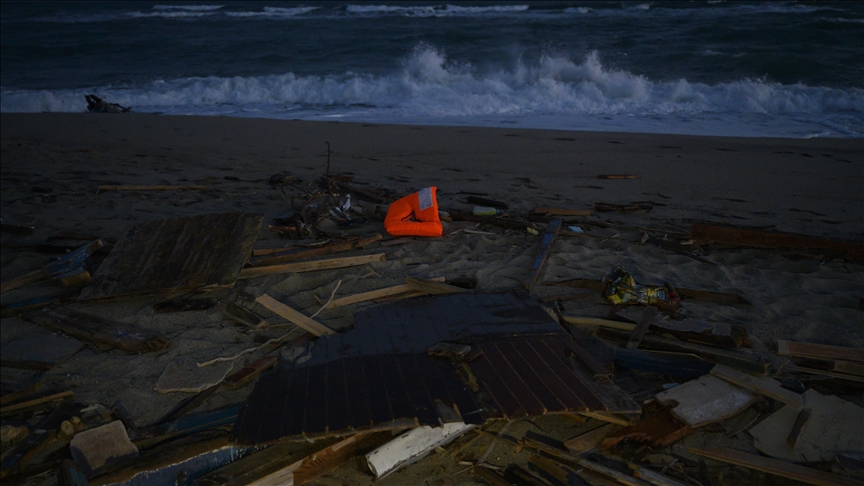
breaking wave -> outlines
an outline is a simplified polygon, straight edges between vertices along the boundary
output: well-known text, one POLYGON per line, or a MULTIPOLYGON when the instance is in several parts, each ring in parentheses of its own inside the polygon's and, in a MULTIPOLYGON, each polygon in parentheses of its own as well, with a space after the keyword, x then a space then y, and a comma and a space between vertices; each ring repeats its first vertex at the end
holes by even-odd
POLYGON ((508 68, 480 72, 473 65, 450 62, 444 53, 428 45, 420 45, 402 63, 399 69, 389 75, 381 76, 350 72, 327 76, 299 76, 292 73, 252 77, 197 77, 153 82, 142 86, 111 86, 52 91, 0 90, 0 112, 82 112, 85 107, 83 95, 93 92, 110 101, 133 107, 135 111, 186 114, 229 114, 249 109, 261 112, 262 116, 285 117, 296 111, 319 112, 337 109, 344 113, 355 111, 387 113, 403 117, 451 117, 550 115, 578 116, 583 115, 720 115, 737 114, 815 116, 838 114, 853 120, 852 134, 861 135, 860 129, 864 122, 864 88, 841 89, 798 84, 788 85, 757 79, 746 79, 711 85, 681 79, 667 82, 652 81, 644 76, 604 66, 595 51, 578 61, 562 56, 545 55, 533 62, 518 61, 508 68))

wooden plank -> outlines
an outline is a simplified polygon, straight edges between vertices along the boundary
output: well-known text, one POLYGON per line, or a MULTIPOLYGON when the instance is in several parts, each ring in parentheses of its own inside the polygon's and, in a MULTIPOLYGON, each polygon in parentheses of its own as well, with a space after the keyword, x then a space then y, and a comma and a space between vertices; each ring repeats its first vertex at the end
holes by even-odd
POLYGON ((599 180, 600 179, 635 179, 638 177, 634 175, 616 174, 611 174, 609 175, 598 175, 599 180))
POLYGON ((256 299, 257 302, 269 310, 286 319, 300 327, 317 336, 335 334, 333 330, 304 315, 290 307, 278 301, 267 294, 264 294, 256 299))
POLYGON ((268 322, 253 312, 233 302, 225 300, 221 302, 220 308, 227 317, 233 321, 244 325, 254 329, 260 329, 267 326, 268 322))
POLYGON ((161 350, 168 346, 169 341, 163 337, 132 325, 101 318, 66 308, 46 309, 32 313, 21 315, 24 319, 51 330, 61 332, 77 339, 118 349, 131 354, 136 354, 161 350))
POLYGON ((472 467, 472 475, 476 478, 492 486, 512 486, 511 483, 495 471, 485 466, 480 465, 472 467))
POLYGON ((627 426, 631 425, 630 420, 622 417, 616 414, 611 413, 602 411, 588 411, 584 412, 579 412, 579 414, 609 423, 621 426, 627 426))
POLYGON ((562 226, 562 220, 558 217, 549 222, 540 244, 539 250, 528 276, 524 284, 526 289, 530 292, 534 285, 542 270, 552 246, 562 226))
POLYGON ((657 313, 657 309, 652 306, 647 306, 639 322, 632 333, 626 344, 626 348, 631 349, 637 349, 649 327, 657 313))
POLYGON ((539 207, 533 210, 534 214, 544 215, 551 216, 589 216, 594 212, 591 210, 571 209, 561 208, 539 207))
POLYGON ((863 486, 864 482, 855 479, 821 471, 787 462, 760 456, 720 446, 710 446, 703 449, 688 447, 690 453, 719 461, 737 465, 774 475, 810 484, 822 486, 863 486))
POLYGON ((250 261, 250 264, 257 266, 264 266, 287 263, 307 258, 312 258, 336 253, 364 247, 374 242, 382 239, 382 234, 378 233, 373 235, 361 238, 331 244, 315 248, 292 251, 291 253, 274 256, 250 261))
POLYGON ((622 428, 607 435, 600 442, 600 447, 604 449, 610 448, 627 439, 637 442, 646 442, 653 446, 666 446, 692 433, 692 428, 673 416, 669 408, 665 408, 655 414, 641 420, 635 424, 622 428))
POLYGON ((410 288, 411 290, 423 292, 433 295, 442 295, 446 294, 467 292, 467 290, 463 288, 450 285, 445 283, 432 280, 415 278, 413 277, 406 277, 406 283, 410 288))
POLYGON ((138 191, 161 190, 207 190, 209 186, 203 185, 99 185, 97 190, 127 190, 138 191))
POLYGON ((864 377, 864 364, 850 362, 844 361, 834 361, 832 364, 831 371, 840 373, 844 373, 856 375, 860 377, 864 377))
POLYGON ((36 283, 49 278, 76 272, 85 268, 89 258, 105 246, 105 242, 101 239, 97 239, 60 258, 42 267, 42 269, 14 278, 0 284, 0 293, 2 293, 36 283))
POLYGON ((42 380, 19 390, 3 395, 0 399, 0 406, 5 406, 16 402, 36 393, 44 383, 42 380))
MULTIPOLYGON (((677 286, 673 286, 679 296, 683 300, 695 300, 730 305, 751 305, 749 301, 736 294, 730 293, 685 288, 677 286)), ((543 282, 543 285, 565 286, 572 287, 581 288, 603 292, 605 285, 602 280, 596 279, 569 279, 569 280, 554 282, 543 282)))
POLYGON ((753 376, 723 365, 718 363, 711 371, 711 374, 741 387, 749 389, 763 395, 791 405, 800 407, 802 404, 802 399, 801 395, 781 387, 777 381, 766 378, 753 376))
POLYGON ((67 391, 46 396, 11 405, 0 407, 0 417, 6 417, 56 405, 58 403, 74 399, 74 393, 71 389, 67 391))
POLYGON ((564 442, 564 446, 573 454, 581 454, 589 451, 599 446, 600 444, 608 435, 621 429, 621 425, 610 423, 606 423, 587 432, 583 433, 564 442))
POLYGON ((679 481, 642 466, 631 463, 627 465, 633 470, 634 476, 656 486, 688 486, 690 485, 679 481))
POLYGON ((299 262, 261 267, 244 268, 240 273, 238 278, 242 279, 265 275, 289 273, 297 273, 333 269, 344 268, 386 261, 386 255, 382 253, 376 254, 351 257, 334 258, 307 262, 299 262))
POLYGON ((812 410, 808 408, 802 408, 799 413, 787 438, 786 443, 789 448, 794 450, 796 444, 807 425, 812 415, 812 410))
MULTIPOLYGON (((414 287, 407 284, 402 284, 394 286, 387 287, 371 291, 350 295, 333 300, 328 308, 335 308, 356 303, 397 295, 414 291, 414 287)), ((428 280, 438 282, 445 282, 445 277, 436 277, 428 280)))
POLYGON ((228 389, 233 390, 243 387, 251 381, 255 379, 264 371, 274 366, 278 361, 278 356, 265 356, 253 362, 236 372, 231 374, 224 379, 223 383, 228 389))
POLYGON ((854 361, 852 362, 864 363, 864 349, 859 349, 846 347, 826 345, 785 340, 778 340, 778 353, 782 356, 789 356, 816 359, 837 360, 854 361))
MULTIPOLYGON (((647 335, 643 338, 642 347, 656 350, 681 352, 694 354, 707 361, 717 364, 723 364, 738 370, 761 376, 767 375, 769 363, 756 361, 745 355, 725 349, 720 349, 661 336, 647 335)), ((597 333, 603 337, 623 341, 628 339, 630 335, 618 330, 598 326, 597 333)))
POLYGON ((859 242, 831 239, 803 234, 761 231, 732 226, 723 225, 693 224, 690 231, 690 237, 698 239, 715 241, 752 247, 769 248, 777 248, 782 247, 804 249, 822 249, 860 252, 864 252, 864 244, 859 242))
POLYGON ((784 365, 784 370, 817 375, 825 376, 837 379, 846 380, 859 383, 864 383, 864 377, 851 374, 842 373, 798 366, 792 365, 784 365))
POLYGON ((298 486, 307 483, 328 472, 356 456, 362 455, 384 444, 393 438, 393 434, 387 431, 356 434, 304 458, 293 473, 294 485, 298 486))

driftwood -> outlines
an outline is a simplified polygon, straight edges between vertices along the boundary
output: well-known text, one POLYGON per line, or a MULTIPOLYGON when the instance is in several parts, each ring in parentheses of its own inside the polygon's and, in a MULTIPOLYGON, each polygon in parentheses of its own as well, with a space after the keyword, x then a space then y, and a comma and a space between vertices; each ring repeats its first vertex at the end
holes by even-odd
POLYGON ((531 291, 542 270, 552 246, 562 226, 562 220, 556 218, 549 222, 540 244, 539 251, 529 272, 529 275, 524 284, 527 290, 531 291))
POLYGON ((305 262, 298 262, 260 267, 244 268, 240 273, 238 278, 242 279, 265 275, 291 273, 297 273, 322 270, 344 268, 386 261, 386 255, 382 253, 352 257, 335 258, 305 262))
POLYGON ((291 262, 299 260, 327 255, 364 247, 383 238, 379 233, 374 235, 331 244, 315 248, 289 251, 288 253, 276 255, 250 261, 250 264, 257 267, 291 262))

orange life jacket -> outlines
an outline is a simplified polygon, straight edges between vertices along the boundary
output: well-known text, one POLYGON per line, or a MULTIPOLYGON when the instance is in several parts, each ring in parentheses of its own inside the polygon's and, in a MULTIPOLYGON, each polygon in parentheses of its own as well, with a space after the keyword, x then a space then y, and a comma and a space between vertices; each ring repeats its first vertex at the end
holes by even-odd
POLYGON ((402 198, 392 203, 389 208, 384 223, 386 231, 393 236, 422 236, 435 237, 443 235, 443 228, 439 218, 436 194, 438 188, 434 187, 425 188, 418 192, 402 198), (413 220, 407 220, 413 216, 413 220))

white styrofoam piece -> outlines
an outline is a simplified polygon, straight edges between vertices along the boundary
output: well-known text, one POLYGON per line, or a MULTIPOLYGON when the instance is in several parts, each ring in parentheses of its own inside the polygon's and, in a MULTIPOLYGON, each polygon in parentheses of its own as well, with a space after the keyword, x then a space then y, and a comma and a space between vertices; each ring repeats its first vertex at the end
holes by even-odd
POLYGON ((750 391, 733 385, 726 381, 709 374, 655 395, 656 399, 662 404, 673 406, 671 414, 693 428, 728 418, 742 411, 757 400, 758 396, 750 391))
POLYGON ((467 425, 463 422, 445 423, 442 427, 435 427, 423 426, 412 429, 404 433, 369 453, 365 457, 369 468, 379 479, 394 471, 423 457, 438 447, 443 446, 474 427, 474 425, 467 425))

